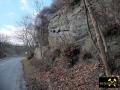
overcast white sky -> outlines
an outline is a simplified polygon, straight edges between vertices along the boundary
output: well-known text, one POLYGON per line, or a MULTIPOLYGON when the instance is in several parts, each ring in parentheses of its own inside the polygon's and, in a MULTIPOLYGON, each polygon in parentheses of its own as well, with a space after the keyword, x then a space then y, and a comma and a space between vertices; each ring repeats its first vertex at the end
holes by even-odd
MULTIPOLYGON (((35 9, 35 6, 34 1, 36 0, 0 0, 0 13, 1 11, 0 18, 0 33, 10 36, 10 41, 13 43, 22 44, 22 42, 21 42, 14 37, 15 34, 14 34, 16 31, 21 29, 22 28, 17 26, 17 22, 19 22, 22 18, 23 16, 28 15, 34 16, 37 13, 35 9)), ((37 0, 42 2, 41 9, 46 6, 50 6, 53 0, 37 0)))

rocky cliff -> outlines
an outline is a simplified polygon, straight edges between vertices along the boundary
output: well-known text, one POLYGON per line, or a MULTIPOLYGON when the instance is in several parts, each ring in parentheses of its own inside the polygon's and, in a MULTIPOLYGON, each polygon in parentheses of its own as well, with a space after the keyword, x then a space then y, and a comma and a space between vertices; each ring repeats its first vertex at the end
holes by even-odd
POLYGON ((87 35, 86 29, 87 29, 85 13, 83 9, 83 5, 77 4, 77 5, 70 8, 69 8, 66 6, 65 6, 55 13, 53 18, 50 20, 49 27, 49 35, 50 45, 54 42, 52 41, 57 42, 64 42, 64 39, 66 43, 72 43, 82 39, 86 39, 85 38, 87 35))
MULTIPOLYGON (((65 7, 65 5, 55 13, 52 16, 52 17, 49 22, 48 27, 48 33, 49 31, 48 37, 45 34, 45 39, 47 42, 47 38, 49 40, 49 44, 48 46, 52 48, 56 48, 61 47, 63 50, 64 46, 65 48, 70 44, 75 44, 75 43, 84 51, 90 52, 94 57, 92 58, 93 62, 96 62, 97 60, 95 57, 97 56, 95 48, 93 46, 92 42, 88 33, 88 27, 86 17, 85 9, 84 5, 82 1, 78 2, 80 3, 71 4, 67 6, 67 4, 65 7)), ((120 38, 119 37, 119 31, 120 27, 119 23, 119 13, 116 12, 120 9, 117 8, 115 9, 112 6, 111 8, 112 2, 113 4, 112 0, 104 1, 100 2, 102 1, 91 0, 90 2, 92 6, 93 9, 94 7, 94 12, 96 16, 98 22, 107 42, 108 50, 111 60, 113 60, 115 56, 117 58, 115 62, 119 62, 119 49, 118 49, 120 44, 119 42, 120 38), (113 8, 114 10, 113 12, 113 8), (118 19, 116 19, 117 17, 118 19), (112 53, 113 52, 115 53, 112 53)), ((91 22, 90 17, 88 17, 91 31, 94 32, 93 26, 92 26, 91 22)), ((40 58, 41 57, 40 50, 36 49, 36 56, 40 58)), ((41 50, 44 52, 46 50, 44 46, 44 50, 43 47, 41 50)), ((45 42, 44 39, 41 39, 41 40, 45 42)), ((120 65, 117 65, 118 68, 120 65)))
MULTIPOLYGON (((63 49, 63 48, 69 44, 77 43, 82 48, 87 49, 87 51, 90 51, 92 48, 92 52, 94 50, 92 46, 91 39, 90 41, 89 36, 87 30, 88 29, 86 19, 84 7, 83 3, 79 2, 79 3, 74 4, 70 6, 64 6, 55 13, 52 16, 52 17, 49 22, 48 29, 49 33, 48 37, 49 43, 49 47, 55 48, 60 47, 63 49)), ((40 52, 37 48, 36 51, 37 53, 38 50, 40 55, 40 52)), ((46 38, 47 41, 47 36, 43 37, 46 38)), ((39 56, 38 55, 36 52, 37 55, 35 56, 39 56)), ((39 54, 40 57, 39 58, 41 57, 39 54)), ((43 42, 43 39, 42 40, 43 42)))
MULTIPOLYGON (((88 28, 85 12, 84 6, 83 2, 80 2, 74 5, 68 6, 64 6, 54 14, 50 21, 48 28, 49 32, 49 38, 48 36, 49 42, 49 46, 53 48, 56 47, 54 48, 58 47, 62 47, 62 50, 65 46, 65 48, 70 44, 77 44, 83 51, 90 52, 90 53, 95 55, 92 56, 94 56, 91 60, 90 62, 94 62, 94 63, 98 61, 96 60, 95 59, 96 55, 94 54, 96 52, 95 48, 94 48, 89 35, 88 32, 88 28)), ((91 29, 93 29, 92 27, 91 29)), ((91 23, 90 24, 91 26, 91 23)))

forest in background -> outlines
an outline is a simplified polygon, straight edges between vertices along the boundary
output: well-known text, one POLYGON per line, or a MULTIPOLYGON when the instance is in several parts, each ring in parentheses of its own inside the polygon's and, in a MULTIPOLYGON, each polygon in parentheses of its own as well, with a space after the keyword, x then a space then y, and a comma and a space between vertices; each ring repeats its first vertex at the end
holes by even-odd
POLYGON ((0 35, 0 58, 10 57, 15 56, 17 56, 24 55, 26 50, 24 46, 20 45, 17 45, 16 43, 16 45, 12 43, 9 41, 9 37, 5 35, 1 34, 0 35))

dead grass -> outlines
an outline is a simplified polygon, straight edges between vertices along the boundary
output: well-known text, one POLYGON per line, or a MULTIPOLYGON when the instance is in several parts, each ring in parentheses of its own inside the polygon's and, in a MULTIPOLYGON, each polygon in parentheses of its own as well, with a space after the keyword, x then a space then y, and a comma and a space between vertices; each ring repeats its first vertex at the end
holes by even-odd
POLYGON ((30 66, 30 61, 26 59, 25 59, 22 61, 24 69, 25 78, 27 82, 27 87, 29 90, 30 83, 33 78, 34 74, 33 76, 33 70, 31 64, 30 66))
POLYGON ((27 82, 27 89, 30 90, 47 90, 47 86, 46 88, 44 82, 41 82, 37 80, 34 74, 35 74, 34 69, 34 68, 31 64, 30 62, 31 60, 24 59, 22 62, 24 67, 24 70, 25 78, 27 82))
POLYGON ((33 69, 32 65, 31 65, 29 60, 25 59, 22 61, 23 63, 25 74, 25 76, 28 78, 33 78, 33 69))

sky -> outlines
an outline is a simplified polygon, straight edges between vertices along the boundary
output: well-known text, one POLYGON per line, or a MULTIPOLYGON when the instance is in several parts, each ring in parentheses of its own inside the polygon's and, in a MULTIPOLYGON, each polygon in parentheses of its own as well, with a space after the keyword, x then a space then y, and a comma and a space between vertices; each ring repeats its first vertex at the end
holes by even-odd
MULTIPOLYGON (((21 22, 22 17, 26 15, 31 15, 32 17, 36 17, 35 16, 37 12, 35 6, 35 0, 0 0, 0 33, 3 34, 7 35, 11 38, 9 38, 12 43, 18 44, 22 44, 22 42, 18 41, 14 36, 16 31, 22 29, 17 25, 20 20, 21 22)), ((47 6, 49 7, 52 3, 53 0, 39 0, 37 1, 41 2, 41 6, 40 8, 42 9, 47 6)))

